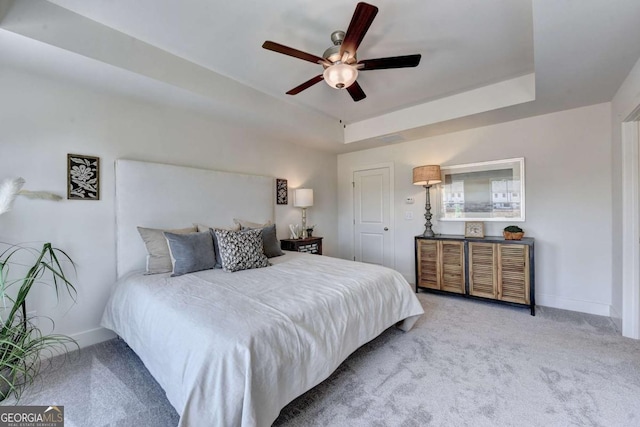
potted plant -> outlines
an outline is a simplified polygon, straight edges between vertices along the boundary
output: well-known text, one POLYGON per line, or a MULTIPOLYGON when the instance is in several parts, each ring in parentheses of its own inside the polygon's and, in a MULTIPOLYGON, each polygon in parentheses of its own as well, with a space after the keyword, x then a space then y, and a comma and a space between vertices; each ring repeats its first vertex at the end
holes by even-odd
POLYGON ((307 232, 307 237, 312 237, 312 234, 314 230, 315 226, 315 224, 310 226, 307 226, 306 230, 307 232))
POLYGON ((75 340, 65 335, 44 334, 35 321, 36 317, 28 315, 26 303, 28 295, 36 284, 50 284, 55 291, 57 298, 63 290, 75 300, 76 290, 64 272, 61 262, 68 262, 76 268, 68 254, 46 242, 40 250, 21 246, 9 245, 0 255, 0 402, 12 395, 19 399, 25 387, 32 384, 40 370, 42 357, 68 352, 68 346, 78 346, 75 340), (27 268, 27 272, 16 279, 10 276, 10 267, 20 270, 27 268))
POLYGON ((504 228, 503 233, 505 240, 520 240, 522 239, 524 235, 524 231, 520 227, 513 225, 511 225, 504 228))

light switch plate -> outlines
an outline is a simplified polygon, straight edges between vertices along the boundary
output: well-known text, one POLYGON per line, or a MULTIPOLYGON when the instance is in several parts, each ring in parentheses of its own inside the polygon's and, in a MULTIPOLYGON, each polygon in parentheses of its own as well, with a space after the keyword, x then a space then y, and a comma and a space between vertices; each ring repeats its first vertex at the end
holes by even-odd
POLYGON ((405 220, 412 220, 413 218, 413 212, 411 211, 406 211, 404 215, 405 220))

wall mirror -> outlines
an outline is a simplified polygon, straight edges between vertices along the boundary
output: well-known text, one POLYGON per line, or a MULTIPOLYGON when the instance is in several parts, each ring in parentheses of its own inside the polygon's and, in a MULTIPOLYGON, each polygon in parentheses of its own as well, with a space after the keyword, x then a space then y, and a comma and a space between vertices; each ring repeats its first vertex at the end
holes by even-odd
POLYGON ((439 199, 440 209, 439 221, 467 221, 471 220, 492 221, 525 221, 525 211, 524 158, 509 159, 469 164, 446 166, 441 166, 442 174, 442 180, 439 199))

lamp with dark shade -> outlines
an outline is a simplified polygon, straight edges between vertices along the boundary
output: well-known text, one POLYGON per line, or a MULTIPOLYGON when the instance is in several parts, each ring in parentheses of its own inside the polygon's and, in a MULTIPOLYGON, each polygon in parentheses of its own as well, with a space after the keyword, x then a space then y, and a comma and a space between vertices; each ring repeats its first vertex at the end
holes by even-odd
POLYGON ((302 188, 294 189, 294 206, 302 208, 302 238, 307 238, 308 236, 306 224, 306 208, 313 206, 314 201, 313 196, 313 189, 302 188))
POLYGON ((432 185, 437 184, 441 182, 441 171, 439 165, 426 165, 413 168, 413 185, 420 185, 424 186, 426 190, 425 219, 425 231, 423 232, 423 236, 428 237, 433 237, 434 233, 432 229, 431 218, 432 218, 430 200, 430 189, 432 185))

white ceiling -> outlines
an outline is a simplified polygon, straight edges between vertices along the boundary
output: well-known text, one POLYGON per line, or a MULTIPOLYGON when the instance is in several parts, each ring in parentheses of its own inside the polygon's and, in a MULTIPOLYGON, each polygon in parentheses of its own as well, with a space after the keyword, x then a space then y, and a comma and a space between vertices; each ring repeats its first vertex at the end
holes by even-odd
POLYGON ((238 0, 232 1, 191 0, 186 2, 171 0, 111 0, 107 1, 53 0, 54 3, 273 96, 285 98, 349 123, 376 116, 404 107, 533 72, 533 38, 531 0, 373 0, 379 12, 358 50, 358 59, 365 59, 421 53, 423 57, 418 68, 361 72, 358 81, 368 96, 356 104, 345 91, 334 90, 325 84, 318 84, 295 96, 284 95, 286 91, 321 73, 322 66, 261 49, 264 40, 272 40, 319 56, 331 45, 330 34, 335 29, 346 30, 355 8, 356 1, 334 0, 313 1, 281 0, 271 2, 238 0))
MULTIPOLYGON (((423 62, 416 68, 361 72, 358 80, 368 97, 355 104, 346 92, 333 89, 321 82, 296 96, 284 95, 286 91, 320 73, 321 66, 262 49, 264 40, 270 40, 318 55, 331 45, 329 34, 336 29, 347 29, 356 1, 332 0, 315 1, 283 0, 268 2, 239 0, 228 2, 205 0, 50 0, 55 4, 195 64, 212 75, 222 75, 307 111, 321 112, 320 116, 351 123, 382 116, 409 107, 422 105, 477 88, 535 72, 535 101, 436 123, 425 121, 423 126, 401 132, 401 139, 411 139, 607 101, 611 99, 640 54, 640 0, 369 0, 381 9, 357 52, 360 59, 421 53, 423 62)), ((384 144, 375 138, 345 145, 332 138, 323 148, 337 152, 351 151, 384 144)), ((45 6, 40 13, 42 22, 14 22, 12 30, 20 34, 26 28, 40 26, 46 32, 50 11, 45 6)), ((15 60, 24 61, 16 49, 15 55, 0 55, 0 63, 15 60)), ((104 66, 127 67, 76 50, 81 55, 107 62, 104 66)), ((51 4, 40 0, 29 0, 30 5, 51 4)), ((2 5, 9 0, 0 0, 0 21, 2 5)), ((46 68, 42 61, 36 67, 46 68)), ((187 89, 197 93, 195 86, 187 89)))

